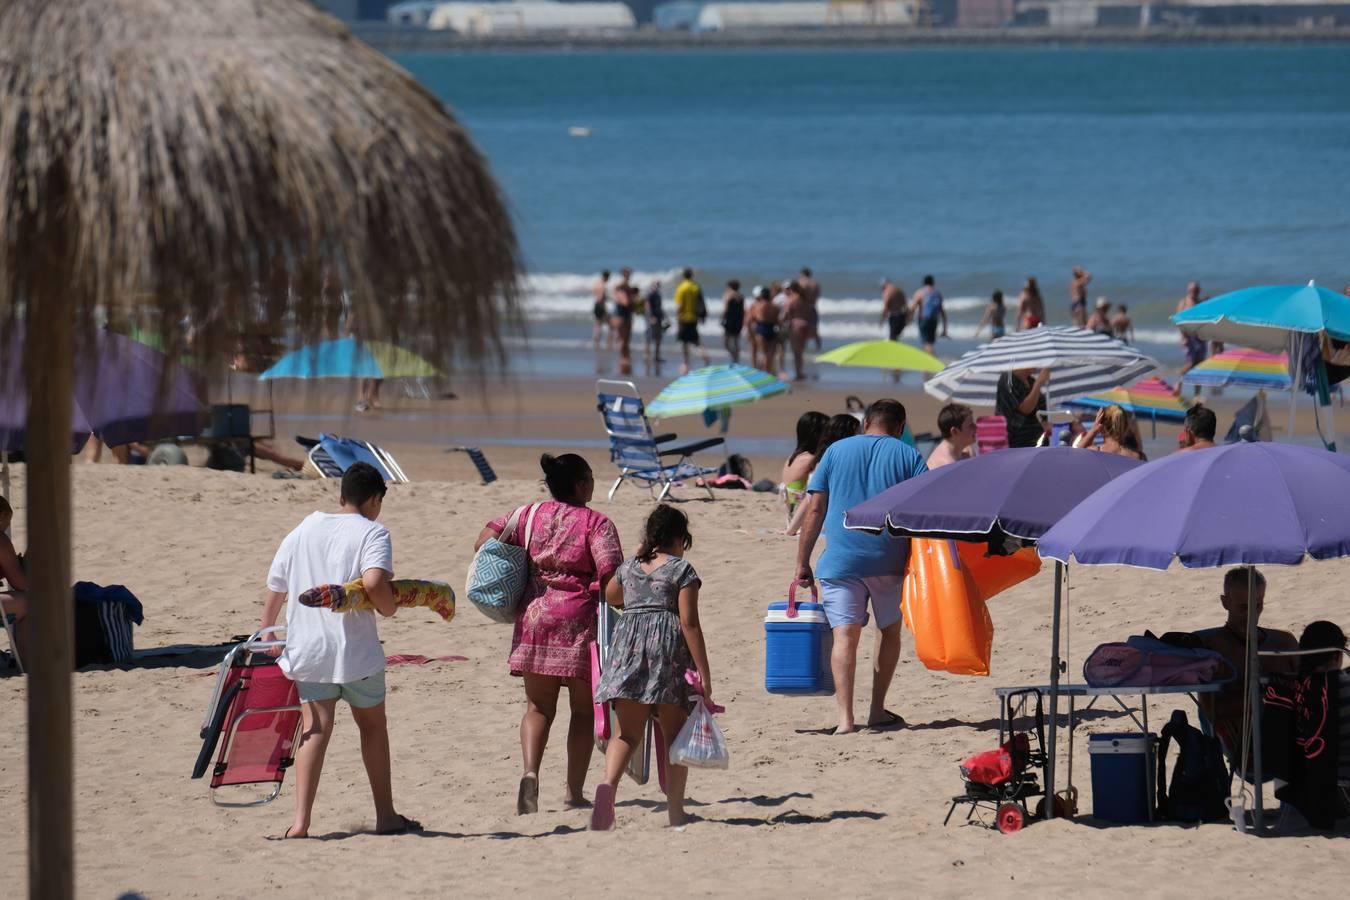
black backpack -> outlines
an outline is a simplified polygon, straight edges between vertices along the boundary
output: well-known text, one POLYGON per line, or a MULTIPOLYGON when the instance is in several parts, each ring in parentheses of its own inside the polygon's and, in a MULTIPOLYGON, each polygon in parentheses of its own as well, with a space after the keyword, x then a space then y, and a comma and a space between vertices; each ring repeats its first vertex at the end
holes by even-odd
POLYGON ((1162 730, 1157 756, 1157 816, 1160 820, 1182 822, 1218 821, 1228 818, 1224 800, 1229 796, 1230 778, 1219 741, 1190 725, 1184 711, 1176 710, 1162 730), (1169 784, 1166 768, 1167 751, 1172 742, 1176 743, 1178 753, 1169 784))

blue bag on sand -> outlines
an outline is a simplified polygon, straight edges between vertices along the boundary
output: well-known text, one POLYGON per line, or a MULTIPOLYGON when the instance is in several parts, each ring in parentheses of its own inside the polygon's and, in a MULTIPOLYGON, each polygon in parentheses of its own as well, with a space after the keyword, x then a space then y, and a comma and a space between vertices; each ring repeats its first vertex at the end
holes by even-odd
POLYGON ((517 508, 509 518, 499 537, 488 539, 476 553, 468 571, 465 594, 473 605, 496 623, 513 623, 527 586, 529 573, 528 548, 538 504, 517 508), (507 542, 507 538, 518 533, 520 519, 527 509, 524 538, 520 546, 507 542))

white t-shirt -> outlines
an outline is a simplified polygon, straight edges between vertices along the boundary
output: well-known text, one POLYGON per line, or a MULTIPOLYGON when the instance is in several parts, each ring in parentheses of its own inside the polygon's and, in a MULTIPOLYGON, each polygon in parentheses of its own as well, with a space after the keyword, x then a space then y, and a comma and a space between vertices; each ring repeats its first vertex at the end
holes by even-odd
POLYGON ((306 607, 297 600, 300 594, 313 587, 326 584, 343 584, 359 579, 366 570, 378 568, 393 574, 391 539, 387 528, 358 514, 313 512, 281 542, 268 575, 268 590, 288 593, 286 647, 279 661, 282 669, 294 681, 345 684, 377 674, 385 669, 385 657, 377 633, 376 613, 365 609, 339 614, 323 608, 306 607))

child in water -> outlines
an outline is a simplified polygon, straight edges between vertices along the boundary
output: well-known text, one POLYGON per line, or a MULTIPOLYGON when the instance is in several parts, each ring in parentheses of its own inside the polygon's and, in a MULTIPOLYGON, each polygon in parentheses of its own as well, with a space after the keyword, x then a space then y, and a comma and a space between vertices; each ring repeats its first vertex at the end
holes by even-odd
MULTIPOLYGON (((596 703, 613 702, 618 721, 617 732, 606 751, 606 780, 595 791, 591 830, 610 830, 614 825, 616 791, 632 753, 645 736, 648 718, 656 715, 668 750, 686 721, 695 696, 685 677, 686 670, 696 670, 706 695, 711 699, 711 677, 698 612, 698 598, 701 582, 694 568, 681 557, 693 544, 685 514, 670 505, 657 505, 645 522, 637 555, 624 563, 605 589, 606 602, 624 610, 611 640, 607 664, 594 693, 596 703)), ((687 767, 668 764, 666 784, 669 823, 676 828, 685 825, 684 799, 687 767)))

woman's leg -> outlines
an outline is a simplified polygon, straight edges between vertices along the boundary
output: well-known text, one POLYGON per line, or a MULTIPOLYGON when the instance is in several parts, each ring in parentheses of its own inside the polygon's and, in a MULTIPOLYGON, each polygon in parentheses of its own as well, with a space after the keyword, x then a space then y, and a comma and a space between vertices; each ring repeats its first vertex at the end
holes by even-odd
POLYGON ((537 812, 538 773, 552 722, 556 713, 558 694, 563 680, 557 677, 525 673, 523 677, 527 702, 526 709, 521 721, 520 732, 523 763, 523 773, 518 800, 518 814, 537 812))
POLYGON ((26 634, 26 621, 27 605, 26 594, 21 592, 0 594, 0 614, 13 617, 11 627, 15 645, 12 649, 17 656, 21 665, 25 665, 24 661, 27 657, 26 634))
POLYGON ((568 678, 567 685, 569 694, 570 716, 567 741, 567 789, 564 803, 570 807, 588 807, 584 792, 584 785, 594 747, 594 718, 592 686, 589 682, 578 678, 568 678))
MULTIPOLYGON (((686 766, 667 763, 666 787, 668 818, 670 825, 674 827, 683 826, 687 821, 684 806, 685 793, 688 770, 686 766)), ((670 748, 683 727, 688 718, 688 712, 681 706, 662 704, 656 708, 657 715, 666 744, 666 760, 670 760, 670 748)))
POLYGON ((613 825, 616 790, 635 748, 644 740, 647 721, 651 713, 651 706, 628 700, 615 700, 614 704, 618 725, 616 733, 609 743, 606 752, 606 782, 597 788, 591 826, 592 830, 609 830, 613 825))

